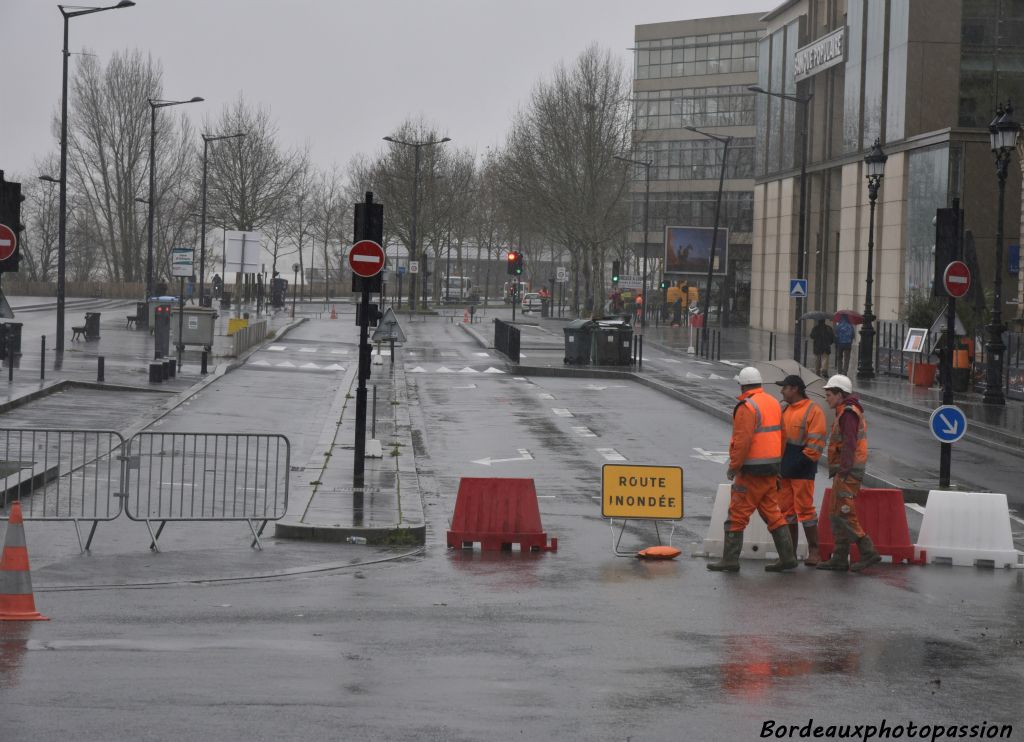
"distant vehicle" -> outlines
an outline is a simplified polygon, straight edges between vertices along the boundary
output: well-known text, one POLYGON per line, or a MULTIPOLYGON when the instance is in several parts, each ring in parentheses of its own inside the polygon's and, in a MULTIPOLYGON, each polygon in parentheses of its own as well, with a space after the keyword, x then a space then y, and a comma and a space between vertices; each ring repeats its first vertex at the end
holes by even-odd
MULTIPOLYGON (((511 304, 513 300, 512 298, 512 294, 515 283, 511 281, 504 282, 503 295, 503 300, 505 304, 511 304)), ((519 282, 519 285, 517 295, 520 299, 527 293, 528 288, 526 282, 519 282)))
POLYGON ((470 301, 473 295, 471 278, 463 276, 452 276, 445 278, 441 288, 442 301, 446 303, 465 303, 470 301))
POLYGON ((542 303, 539 293, 533 292, 523 294, 523 298, 521 304, 521 309, 524 314, 533 311, 541 311, 542 303))

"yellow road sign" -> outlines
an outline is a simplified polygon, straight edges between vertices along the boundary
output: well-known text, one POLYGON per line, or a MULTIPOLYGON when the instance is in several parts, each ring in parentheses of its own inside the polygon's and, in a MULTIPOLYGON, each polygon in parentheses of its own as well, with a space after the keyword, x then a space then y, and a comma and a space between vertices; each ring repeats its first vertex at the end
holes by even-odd
POLYGON ((643 466, 612 464, 604 464, 602 471, 602 516, 607 518, 650 519, 666 520, 683 518, 683 468, 672 466, 643 466))

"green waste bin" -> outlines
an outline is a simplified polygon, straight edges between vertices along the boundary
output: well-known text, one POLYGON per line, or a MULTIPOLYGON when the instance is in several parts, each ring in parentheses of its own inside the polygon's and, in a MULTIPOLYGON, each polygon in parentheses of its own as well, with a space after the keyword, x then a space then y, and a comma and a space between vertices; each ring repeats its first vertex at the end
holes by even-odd
POLYGON ((593 339, 592 362, 596 365, 630 365, 632 361, 632 327, 627 323, 618 321, 600 320, 596 324, 592 334, 593 339))
POLYGON ((590 362, 591 342, 591 331, 597 324, 589 320, 579 319, 567 324, 564 328, 565 352, 564 363, 570 365, 586 365, 590 362))

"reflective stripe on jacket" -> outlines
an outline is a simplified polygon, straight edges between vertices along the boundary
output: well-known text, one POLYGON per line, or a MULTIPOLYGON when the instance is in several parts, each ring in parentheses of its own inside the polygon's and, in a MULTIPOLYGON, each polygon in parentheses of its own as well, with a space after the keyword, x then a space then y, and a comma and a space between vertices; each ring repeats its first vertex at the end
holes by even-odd
POLYGON ((865 473, 868 454, 868 447, 866 423, 863 411, 859 405, 848 403, 844 400, 835 409, 835 415, 829 442, 828 462, 831 469, 841 469, 843 448, 847 446, 853 446, 853 463, 849 474, 858 480, 862 480, 865 473), (841 418, 848 412, 854 414, 858 420, 856 439, 852 441, 844 441, 840 426, 841 418))
POLYGON ((782 456, 782 418, 781 407, 777 401, 759 387, 742 394, 734 411, 733 435, 730 444, 730 469, 760 476, 777 475, 782 456))

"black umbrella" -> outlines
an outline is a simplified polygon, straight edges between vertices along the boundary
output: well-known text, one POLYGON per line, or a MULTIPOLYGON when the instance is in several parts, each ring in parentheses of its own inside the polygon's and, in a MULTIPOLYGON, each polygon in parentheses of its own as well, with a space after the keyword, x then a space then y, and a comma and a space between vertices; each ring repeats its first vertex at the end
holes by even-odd
POLYGON ((826 320, 830 318, 830 315, 825 312, 821 311, 809 311, 800 316, 800 320, 826 320))

